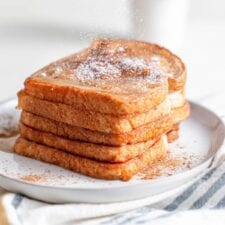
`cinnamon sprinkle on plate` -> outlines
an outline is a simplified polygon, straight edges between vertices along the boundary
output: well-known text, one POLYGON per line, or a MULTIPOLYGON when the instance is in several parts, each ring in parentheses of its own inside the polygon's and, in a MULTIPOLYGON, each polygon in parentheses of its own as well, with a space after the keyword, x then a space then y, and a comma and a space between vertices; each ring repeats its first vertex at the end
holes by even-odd
POLYGON ((174 175, 178 170, 182 171, 190 169, 192 167, 192 163, 195 156, 192 155, 182 154, 178 156, 173 155, 172 153, 168 151, 167 154, 167 156, 159 161, 155 162, 151 167, 146 169, 140 173, 139 173, 138 177, 139 177, 144 180, 154 179, 163 176, 169 176, 174 175))

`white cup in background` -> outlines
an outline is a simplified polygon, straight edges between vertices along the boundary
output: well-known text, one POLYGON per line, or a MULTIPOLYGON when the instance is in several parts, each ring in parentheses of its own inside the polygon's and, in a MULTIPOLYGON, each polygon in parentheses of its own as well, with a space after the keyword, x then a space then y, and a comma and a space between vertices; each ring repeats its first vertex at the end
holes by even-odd
POLYGON ((131 13, 130 11, 132 30, 132 34, 133 38, 139 39, 143 40, 157 43, 166 47, 177 53, 182 52, 182 44, 184 39, 187 22, 187 14, 189 6, 189 0, 130 0, 131 13))

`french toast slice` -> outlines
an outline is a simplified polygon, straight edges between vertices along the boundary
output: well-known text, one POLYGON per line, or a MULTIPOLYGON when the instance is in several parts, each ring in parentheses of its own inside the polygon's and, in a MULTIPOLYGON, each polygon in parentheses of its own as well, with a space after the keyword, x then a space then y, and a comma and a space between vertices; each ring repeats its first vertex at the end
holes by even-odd
POLYGON ((166 133, 170 131, 174 124, 176 124, 184 120, 189 116, 190 112, 190 107, 187 101, 184 106, 179 108, 173 109, 170 115, 163 117, 156 121, 150 123, 126 133, 116 134, 109 134, 101 132, 93 131, 86 129, 69 125, 64 123, 55 121, 39 116, 33 114, 25 111, 22 112, 21 117, 21 122, 28 126, 37 130, 46 132, 69 139, 102 144, 116 146, 120 146, 128 144, 133 144, 150 140, 160 136, 164 133, 166 133))
POLYGON ((68 139, 57 136, 50 133, 36 130, 27 126, 20 122, 19 128, 21 137, 33 142, 37 143, 65 151, 72 154, 82 156, 88 158, 95 159, 100 161, 115 162, 124 162, 137 156, 144 153, 147 150, 156 142, 158 141, 159 137, 147 141, 129 145, 117 146, 118 147, 113 146, 98 144, 94 144, 89 142, 85 142, 73 140, 68 139))
MULTIPOLYGON (((139 114, 131 114, 120 116, 105 114, 100 113, 91 111, 82 111, 78 110, 72 106, 60 103, 51 102, 27 95, 23 90, 18 95, 19 102, 18 107, 28 112, 50 119, 60 122, 63 122, 70 125, 85 128, 90 130, 103 132, 106 133, 112 133, 117 134, 121 133, 128 132, 145 124, 149 123, 169 114, 171 111, 171 103, 168 97, 161 104, 146 112, 139 114)), ((185 98, 183 97, 180 107, 185 104, 185 98)))
POLYGON ((101 179, 114 180, 121 180, 125 181, 129 180, 136 174, 145 168, 150 167, 153 163, 166 157, 167 149, 166 136, 163 136, 159 141, 146 151, 142 154, 134 158, 122 163, 114 163, 102 162, 95 160, 68 153, 61 150, 32 142, 20 137, 17 140, 14 146, 14 152, 21 155, 32 158, 62 167, 73 171, 85 175, 92 177, 101 179))
POLYGON ((186 71, 183 62, 176 56, 168 50, 157 45, 145 42, 128 40, 99 39, 93 42, 89 48, 54 62, 35 73, 25 81, 25 92, 30 95, 48 101, 70 105, 80 110, 84 110, 99 112, 109 114, 120 115, 146 112, 162 102, 166 97, 169 91, 175 91, 184 89, 186 78, 186 71))

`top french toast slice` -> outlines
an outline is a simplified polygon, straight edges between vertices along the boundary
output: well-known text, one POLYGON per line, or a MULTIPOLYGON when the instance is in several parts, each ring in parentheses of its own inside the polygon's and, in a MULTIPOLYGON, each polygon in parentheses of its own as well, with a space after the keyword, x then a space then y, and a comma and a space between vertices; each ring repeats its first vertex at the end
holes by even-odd
POLYGON ((175 91, 184 89, 186 77, 186 71, 183 62, 176 56, 168 50, 157 45, 145 42, 130 40, 97 39, 89 47, 80 52, 69 56, 52 63, 35 73, 25 81, 25 92, 29 95, 49 101, 72 105, 77 109, 93 111, 117 115, 121 115, 145 112, 162 102, 166 97, 169 91, 175 91))

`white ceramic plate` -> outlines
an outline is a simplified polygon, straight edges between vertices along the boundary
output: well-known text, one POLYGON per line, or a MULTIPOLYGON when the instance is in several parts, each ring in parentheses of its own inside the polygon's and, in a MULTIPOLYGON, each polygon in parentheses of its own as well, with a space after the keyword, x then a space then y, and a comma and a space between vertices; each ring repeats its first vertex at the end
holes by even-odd
MULTIPOLYGON (((138 175, 128 182, 99 180, 80 175, 63 169, 59 167, 40 162, 35 160, 13 154, 12 146, 16 137, 4 137, 0 138, 0 186, 6 189, 14 192, 18 192, 33 198, 50 202, 64 203, 69 202, 111 202, 132 200, 151 196, 154 203, 154 199, 164 198, 170 194, 173 190, 180 190, 193 181, 215 162, 219 159, 219 155, 222 154, 221 147, 224 141, 225 131, 223 122, 214 113, 203 107, 195 103, 191 103, 192 110, 191 117, 186 121, 182 123, 180 131, 180 138, 169 146, 170 151, 174 158, 186 160, 185 165, 190 164, 188 169, 186 166, 178 166, 170 172, 170 176, 166 173, 153 179, 142 179, 138 175)), ((19 118, 19 112, 15 109, 16 99, 2 103, 0 106, 0 135, 5 133, 9 136, 11 128, 14 130, 19 118)))

